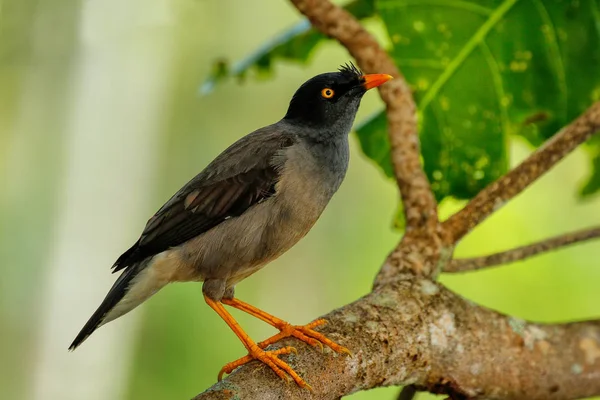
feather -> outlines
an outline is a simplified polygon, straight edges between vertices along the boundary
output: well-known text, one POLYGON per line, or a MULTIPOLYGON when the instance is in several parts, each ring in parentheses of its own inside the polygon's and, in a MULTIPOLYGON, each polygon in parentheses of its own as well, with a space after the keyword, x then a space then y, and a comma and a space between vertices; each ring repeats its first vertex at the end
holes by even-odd
POLYGON ((148 222, 139 240, 129 249, 119 257, 113 266, 114 273, 168 249, 179 245, 209 230, 227 219, 238 216, 254 205, 273 195, 275 186, 280 176, 279 164, 285 161, 279 156, 277 162, 272 161, 280 150, 295 143, 292 137, 278 132, 270 126, 253 133, 235 143, 212 162, 209 166, 174 195, 148 222), (243 154, 247 159, 239 158, 243 154))

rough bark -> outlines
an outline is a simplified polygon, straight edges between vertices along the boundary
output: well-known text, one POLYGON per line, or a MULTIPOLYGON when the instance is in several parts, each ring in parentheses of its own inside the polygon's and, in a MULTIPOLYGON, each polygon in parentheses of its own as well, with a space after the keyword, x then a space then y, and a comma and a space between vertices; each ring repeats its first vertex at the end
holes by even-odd
POLYGON ((353 357, 336 355, 329 351, 323 353, 295 340, 284 340, 275 346, 295 345, 300 353, 283 358, 313 386, 313 392, 285 383, 264 365, 254 362, 240 369, 196 398, 196 400, 221 399, 335 399, 353 392, 381 386, 416 384, 422 390, 449 394, 457 398, 518 399, 560 399, 584 397, 600 393, 600 321, 565 324, 533 324, 480 307, 460 297, 433 281, 405 276, 405 280, 387 286, 326 315, 330 323, 321 331, 353 351, 353 357))
MULTIPOLYGON (((362 298, 324 316, 330 323, 319 330, 353 352, 353 357, 341 356, 326 350, 325 355, 294 339, 287 339, 272 345, 277 348, 292 344, 300 353, 282 357, 315 389, 311 392, 278 379, 271 370, 255 361, 242 367, 228 377, 199 395, 195 399, 337 399, 354 392, 382 386, 405 385, 435 393, 446 393, 453 399, 572 399, 600 394, 600 321, 554 324, 534 324, 490 310, 462 298, 435 281, 439 272, 451 266, 453 249, 457 242, 501 205, 515 196, 600 128, 600 103, 595 104, 577 120, 557 134, 519 166, 481 192, 463 209, 443 223, 439 222, 436 203, 420 161, 415 109, 408 85, 388 55, 352 16, 327 0, 290 0, 318 30, 340 42, 350 53, 365 72, 388 73, 397 78, 381 88, 381 96, 386 104, 393 163, 407 222, 406 234, 387 258, 375 280, 373 291, 362 298)), ((545 251, 543 244, 520 253, 530 255, 545 251)), ((501 262, 520 256, 515 251, 501 262)), ((559 241, 553 247, 565 245, 569 240, 559 241)))

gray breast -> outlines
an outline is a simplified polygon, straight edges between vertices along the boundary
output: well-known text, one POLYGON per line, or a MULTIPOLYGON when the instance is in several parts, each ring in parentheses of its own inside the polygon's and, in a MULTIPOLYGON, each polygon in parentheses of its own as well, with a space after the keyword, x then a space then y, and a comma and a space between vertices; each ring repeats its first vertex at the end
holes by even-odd
POLYGON ((302 140, 296 145, 286 149, 284 154, 286 161, 284 165, 280 181, 277 187, 277 197, 289 205, 294 206, 294 210, 298 213, 308 213, 315 212, 320 214, 333 195, 338 189, 345 176, 348 165, 349 154, 347 136, 337 140, 323 143, 317 142, 309 142, 302 140))
POLYGON ((324 144, 313 144, 302 141, 283 150, 277 157, 281 157, 283 162, 280 179, 276 186, 276 195, 248 209, 243 215, 227 220, 199 237, 189 242, 181 249, 200 274, 202 279, 225 279, 229 287, 255 272, 267 263, 281 255, 305 236, 315 223, 344 178, 348 164, 348 139, 334 143, 324 144))

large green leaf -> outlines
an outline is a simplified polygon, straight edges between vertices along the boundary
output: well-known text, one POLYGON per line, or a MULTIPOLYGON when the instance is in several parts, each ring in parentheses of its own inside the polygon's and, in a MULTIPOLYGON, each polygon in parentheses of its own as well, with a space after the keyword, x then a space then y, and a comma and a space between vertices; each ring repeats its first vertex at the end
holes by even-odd
POLYGON ((581 189, 580 193, 584 196, 588 196, 597 192, 600 188, 600 151, 598 151, 596 155, 592 158, 592 172, 591 176, 588 181, 581 189))
MULTIPOLYGON (((312 28, 308 20, 302 21, 283 32, 264 44, 253 53, 244 59, 231 65, 225 60, 218 60, 213 67, 213 71, 207 80, 201 85, 200 92, 204 94, 210 93, 218 82, 228 78, 234 78, 243 79, 250 70, 254 70, 260 75, 267 75, 272 71, 274 60, 285 60, 306 63, 315 47, 327 37, 312 28)), ((353 0, 343 7, 357 18, 362 19, 372 16, 374 12, 374 0, 353 0)))
MULTIPOLYGON (((426 171, 438 199, 448 196, 468 199, 505 172, 508 164, 506 146, 508 134, 522 135, 537 145, 583 111, 600 92, 600 14, 597 0, 488 0, 478 1, 446 0, 377 0, 376 6, 387 27, 393 46, 391 54, 414 89, 419 111, 422 150, 426 171)), ((381 117, 376 117, 358 129, 363 149, 389 173, 389 157, 383 153, 389 149, 381 117)))
POLYGON ((596 135, 588 142, 587 150, 590 157, 591 171, 590 175, 586 182, 580 189, 580 194, 584 197, 589 196, 596 193, 600 190, 600 136, 596 135))

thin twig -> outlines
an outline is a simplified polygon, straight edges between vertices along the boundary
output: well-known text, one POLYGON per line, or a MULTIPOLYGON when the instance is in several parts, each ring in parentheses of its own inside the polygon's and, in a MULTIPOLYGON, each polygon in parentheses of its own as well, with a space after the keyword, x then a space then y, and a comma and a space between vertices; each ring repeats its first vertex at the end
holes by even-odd
POLYGON ((427 225, 432 229, 438 225, 437 204, 421 164, 415 104, 408 84, 390 57, 381 47, 372 35, 367 32, 351 14, 327 0, 291 0, 298 10, 308 18, 316 29, 340 42, 356 60, 361 69, 368 73, 388 73, 396 78, 380 88, 381 97, 386 104, 391 146, 391 156, 398 185, 401 193, 406 221, 407 231, 427 225))
POLYGON ((455 244, 471 230, 482 222, 491 214, 502 206, 509 200, 516 196, 578 146, 589 138, 600 129, 600 102, 596 102, 584 113, 569 125, 556 134, 517 167, 484 189, 463 208, 443 223, 443 228, 452 236, 455 244))
POLYGON ((600 237, 600 227, 595 227, 558 236, 535 243, 501 252, 486 256, 472 258, 456 259, 444 267, 444 272, 451 272, 449 273, 472 271, 509 263, 521 260, 546 252, 558 249, 576 243, 600 237))

